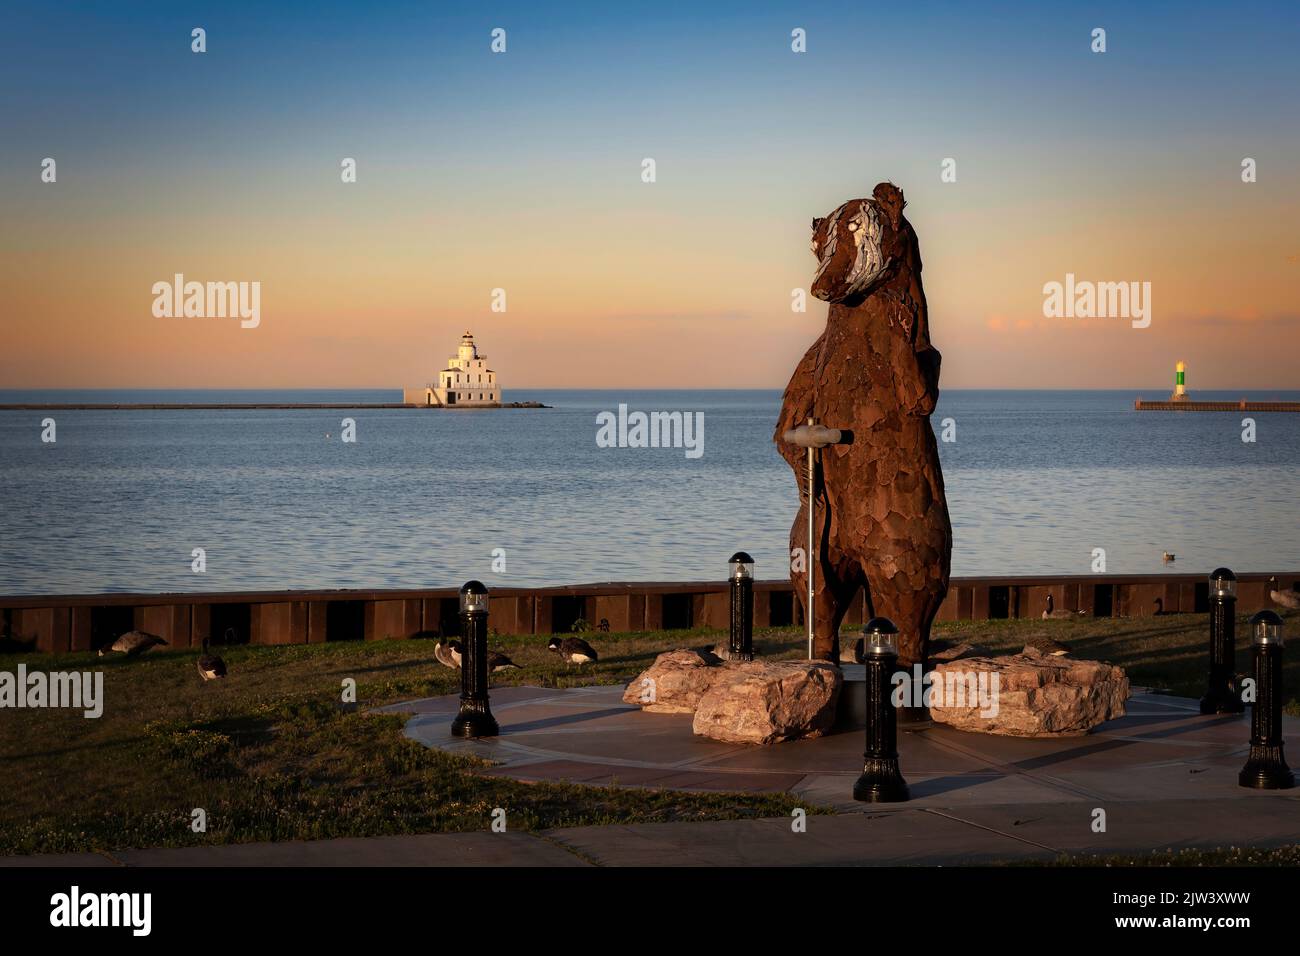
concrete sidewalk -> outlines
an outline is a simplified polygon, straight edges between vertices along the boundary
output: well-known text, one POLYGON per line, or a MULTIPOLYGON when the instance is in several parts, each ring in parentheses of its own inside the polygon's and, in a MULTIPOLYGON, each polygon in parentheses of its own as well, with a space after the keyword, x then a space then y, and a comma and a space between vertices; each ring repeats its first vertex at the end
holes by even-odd
POLYGON ((490 833, 486 829, 482 832, 276 842, 116 851, 109 853, 80 853, 0 858, 0 866, 37 867, 337 867, 360 866, 576 866, 587 865, 577 855, 539 836, 525 833, 490 833))
POLYGON ((484 832, 248 844, 24 857, 0 857, 0 866, 133 867, 534 866, 735 866, 956 865, 1022 860, 1050 860, 1059 853, 1140 854, 1163 848, 1242 846, 1263 847, 1300 842, 1300 799, 1300 795, 1252 801, 1247 813, 1239 800, 1107 802, 1106 833, 1092 832, 1092 807, 1083 803, 1005 805, 956 809, 899 808, 806 817, 806 832, 794 832, 791 819, 621 825, 550 830, 539 833, 484 832))

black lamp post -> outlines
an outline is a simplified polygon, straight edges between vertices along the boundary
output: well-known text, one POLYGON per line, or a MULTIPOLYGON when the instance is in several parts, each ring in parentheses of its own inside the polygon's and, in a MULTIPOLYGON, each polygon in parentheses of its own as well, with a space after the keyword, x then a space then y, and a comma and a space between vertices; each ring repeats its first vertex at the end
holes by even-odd
POLYGON ((1245 707, 1237 692, 1235 674, 1235 622, 1236 578, 1232 571, 1221 567, 1212 572, 1209 578, 1210 604, 1210 637, 1209 642, 1210 664, 1207 692, 1200 702, 1200 713, 1205 714, 1242 713, 1245 707))
POLYGON ((499 727, 490 710, 488 687, 488 590, 480 581, 472 580, 460 589, 461 673, 461 696, 459 713, 451 725, 451 735, 459 737, 488 737, 499 735, 499 727))
POLYGON ((868 622, 863 631, 864 647, 866 714, 866 745, 864 770, 853 787, 854 800, 878 803, 908 801, 910 792, 898 766, 896 711, 891 702, 891 679, 898 659, 897 640, 898 629, 889 619, 877 617, 868 622))
POLYGON ((729 659, 734 660, 752 661, 754 656, 752 647, 753 627, 753 578, 754 560, 745 551, 736 552, 729 560, 730 579, 730 624, 729 659))
POLYGON ((1248 759, 1239 776, 1239 786, 1257 789, 1289 789, 1295 786, 1295 777, 1285 761, 1282 727, 1284 641, 1282 631, 1283 620, 1274 611, 1264 610, 1252 617, 1253 638, 1254 676, 1256 697, 1252 705, 1250 749, 1248 759))

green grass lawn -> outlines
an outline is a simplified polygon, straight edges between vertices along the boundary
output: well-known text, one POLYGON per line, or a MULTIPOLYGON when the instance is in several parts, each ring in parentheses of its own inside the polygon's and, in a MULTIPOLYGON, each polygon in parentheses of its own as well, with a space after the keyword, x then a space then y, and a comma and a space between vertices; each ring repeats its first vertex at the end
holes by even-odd
MULTIPOLYGON (((401 735, 406 717, 365 713, 371 707, 417 697, 458 693, 459 675, 434 663, 430 641, 412 640, 219 649, 232 673, 228 680, 204 684, 195 671, 196 652, 153 652, 133 661, 89 655, 0 655, 0 670, 13 671, 21 661, 38 670, 104 669, 106 702, 103 717, 91 721, 69 710, 6 710, 0 713, 0 765, 5 783, 0 808, 0 852, 4 854, 456 831, 485 829, 496 806, 506 808, 512 830, 595 824, 785 816, 796 806, 819 810, 792 797, 530 784, 478 776, 474 760, 426 749, 401 735), (341 707, 342 681, 356 680, 359 708, 341 707), (206 810, 208 831, 198 835, 189 829, 193 808, 206 810)), ((1162 618, 1118 620, 965 622, 938 627, 937 637, 980 644, 996 652, 1016 651, 1031 634, 1047 634, 1072 645, 1077 656, 1110 660, 1125 667, 1134 683, 1162 687, 1187 696, 1200 695, 1206 664, 1204 615, 1175 615, 1162 618)), ((673 632, 584 635, 601 651, 600 663, 580 670, 560 663, 539 636, 494 639, 522 668, 493 676, 494 685, 568 686, 627 683, 663 650, 720 641, 719 632, 673 632)), ((794 628, 759 630, 755 646, 766 658, 798 658, 804 652, 801 632, 794 628)), ((1293 714, 1300 677, 1294 653, 1286 675, 1293 714)))

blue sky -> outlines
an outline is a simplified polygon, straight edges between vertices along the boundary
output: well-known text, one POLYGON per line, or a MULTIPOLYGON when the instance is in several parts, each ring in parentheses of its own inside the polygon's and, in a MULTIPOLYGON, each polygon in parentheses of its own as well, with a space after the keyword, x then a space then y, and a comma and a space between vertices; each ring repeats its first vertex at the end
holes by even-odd
MULTIPOLYGON (((461 325, 499 321, 481 313, 487 288, 517 288, 521 310, 498 322, 497 343, 530 383, 547 386, 553 336, 580 324, 612 373, 647 386, 676 384, 663 340, 687 325, 710 346, 726 340, 725 315, 744 315, 770 345, 716 370, 720 385, 777 386, 822 316, 789 317, 789 288, 808 281, 806 222, 887 178, 903 186, 922 245, 937 340, 959 385, 1123 385, 1161 379, 1181 348, 1213 385, 1236 386, 1265 338, 1296 326, 1300 133, 1295 60, 1300 24, 1295 4, 772 4, 538 5, 526 4, 49 4, 0 13, 0 172, 11 259, 2 276, 21 309, 6 374, 35 367, 40 384, 96 384, 94 355, 119 341, 168 365, 149 366, 149 385, 213 375, 209 384, 384 385, 437 359, 461 325), (135 288, 186 265, 267 275, 279 315, 249 355, 246 343, 142 324, 135 288), (1100 278, 1152 279, 1161 317, 1145 338, 1042 327, 1035 310, 1042 282, 1094 269, 1100 278), (99 323, 83 354, 52 353, 39 342, 50 323, 99 323), (352 194, 339 194, 336 172, 340 156, 357 156, 363 176, 352 194), (1245 323, 1229 350, 1201 327, 1218 316, 1245 323), (1079 353, 1077 381, 1045 373, 1053 353, 1079 353), (44 189, 34 173, 43 156, 59 157, 59 192, 44 189), (285 379, 285 350, 309 340, 319 349, 285 379), (1234 173, 1243 155, 1259 159, 1261 181, 1243 189, 1234 173), (647 191, 634 174, 642 156, 656 158, 660 180, 647 191), (357 310, 372 310, 366 337, 339 329, 357 310), (507 29, 508 54, 487 52, 493 27, 507 29), (958 183, 939 182, 941 158, 957 157, 958 183), (208 53, 189 52, 191 27, 207 29, 208 53), (792 28, 807 30, 808 53, 790 53, 792 28), (1107 53, 1090 52, 1090 30, 1107 29, 1107 53), (1225 281, 1207 282, 1220 246, 1225 281), (416 334, 428 357, 401 347, 416 334), (990 347, 991 328, 1011 335, 990 347)), ((1266 369, 1271 382, 1291 373, 1280 360, 1266 369)))

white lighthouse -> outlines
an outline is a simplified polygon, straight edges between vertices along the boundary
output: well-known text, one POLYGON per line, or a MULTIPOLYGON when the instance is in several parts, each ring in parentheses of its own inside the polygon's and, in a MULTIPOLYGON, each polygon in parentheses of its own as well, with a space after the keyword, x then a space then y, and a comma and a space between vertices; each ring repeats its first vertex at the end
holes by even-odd
POLYGON ((500 390, 495 371, 487 367, 486 356, 479 352, 471 332, 467 331, 463 335, 456 355, 449 358, 446 368, 440 371, 437 384, 404 391, 404 401, 408 404, 451 407, 491 407, 500 405, 500 390))

